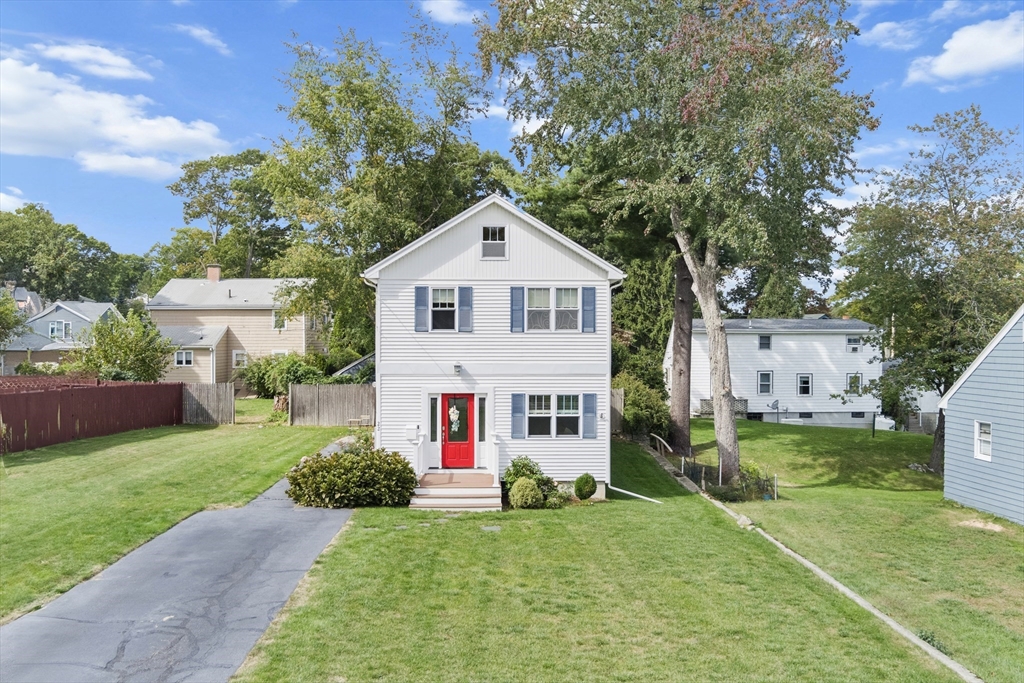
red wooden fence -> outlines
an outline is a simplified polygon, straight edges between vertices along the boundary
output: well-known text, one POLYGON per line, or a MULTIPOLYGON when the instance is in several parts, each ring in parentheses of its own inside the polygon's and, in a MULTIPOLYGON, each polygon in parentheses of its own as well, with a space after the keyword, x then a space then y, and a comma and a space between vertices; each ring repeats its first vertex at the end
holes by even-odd
POLYGON ((96 380, 75 380, 48 378, 42 381, 18 383, 0 382, 0 452, 16 452, 65 442, 76 439, 108 435, 131 430, 178 424, 182 424, 182 385, 178 383, 159 384, 123 383, 103 383, 97 386, 96 380))

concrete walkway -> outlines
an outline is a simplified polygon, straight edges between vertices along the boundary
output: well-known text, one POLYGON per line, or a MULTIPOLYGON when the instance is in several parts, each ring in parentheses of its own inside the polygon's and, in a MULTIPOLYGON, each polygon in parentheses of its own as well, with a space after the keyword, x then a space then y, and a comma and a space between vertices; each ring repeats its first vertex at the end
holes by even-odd
POLYGON ((42 608, 0 628, 0 680, 4 683, 53 681, 72 682, 109 681, 200 682, 225 681, 233 674, 320 553, 348 519, 352 511, 297 507, 283 494, 288 484, 283 480, 243 508, 202 512, 189 518, 42 608))

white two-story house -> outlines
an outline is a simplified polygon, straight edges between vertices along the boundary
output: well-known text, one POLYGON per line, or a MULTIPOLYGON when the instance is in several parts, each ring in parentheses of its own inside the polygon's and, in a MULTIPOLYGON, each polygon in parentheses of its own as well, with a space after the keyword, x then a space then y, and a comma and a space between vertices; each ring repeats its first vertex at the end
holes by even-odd
MULTIPOLYGON (((808 425, 870 428, 880 405, 874 396, 857 391, 881 376, 881 362, 871 362, 879 353, 866 342, 873 326, 861 320, 809 317, 802 319, 728 319, 724 321, 728 343, 733 397, 746 403, 746 418, 808 425), (845 402, 832 396, 844 396, 845 402)), ((707 337, 703 320, 694 320, 692 348, 691 411, 698 414, 710 414, 711 387, 707 337)), ((664 359, 665 378, 671 378, 673 340, 670 336, 664 359)))
POLYGON ((408 457, 421 481, 413 507, 500 508, 499 477, 513 457, 525 454, 537 462, 548 476, 565 483, 588 471, 598 482, 601 495, 610 474, 610 375, 611 291, 625 276, 620 270, 494 194, 365 271, 362 277, 376 289, 376 333, 377 445, 408 457))

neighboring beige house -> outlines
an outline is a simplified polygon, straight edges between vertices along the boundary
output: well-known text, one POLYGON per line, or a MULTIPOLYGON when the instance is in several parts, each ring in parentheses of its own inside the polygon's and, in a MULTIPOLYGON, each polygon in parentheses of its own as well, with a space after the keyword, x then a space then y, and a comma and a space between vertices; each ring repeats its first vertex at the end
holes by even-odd
POLYGON ((275 299, 276 291, 286 283, 301 283, 301 280, 260 278, 240 279, 220 279, 220 265, 210 264, 205 279, 172 279, 148 302, 147 309, 163 335, 180 348, 175 354, 164 381, 205 382, 231 382, 234 369, 245 366, 250 358, 291 353, 325 352, 316 321, 305 315, 285 320, 275 299))

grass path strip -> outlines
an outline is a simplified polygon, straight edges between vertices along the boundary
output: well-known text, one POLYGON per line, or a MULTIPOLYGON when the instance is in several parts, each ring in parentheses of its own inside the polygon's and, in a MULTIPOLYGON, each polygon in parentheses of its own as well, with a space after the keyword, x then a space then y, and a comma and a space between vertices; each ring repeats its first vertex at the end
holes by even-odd
MULTIPOLYGON (((868 601, 833 577, 818 566, 791 549, 760 528, 753 527, 749 519, 733 510, 720 501, 699 490, 695 483, 684 476, 672 476, 676 481, 689 490, 698 492, 703 498, 724 511, 743 526, 752 528, 786 554, 807 568, 820 578, 831 585, 844 595, 882 621, 907 640, 921 649, 928 655, 954 672, 963 680, 969 683, 984 683, 981 679, 961 664, 943 653, 879 610, 868 601)), ((641 444, 645 451, 652 456, 664 468, 671 470, 675 469, 666 459, 645 444, 641 444)))

